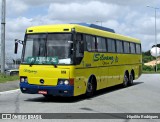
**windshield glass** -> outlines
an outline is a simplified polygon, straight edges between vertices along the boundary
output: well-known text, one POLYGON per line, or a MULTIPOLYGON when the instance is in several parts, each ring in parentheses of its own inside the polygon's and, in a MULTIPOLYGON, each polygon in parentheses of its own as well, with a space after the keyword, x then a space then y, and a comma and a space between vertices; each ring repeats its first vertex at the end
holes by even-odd
POLYGON ((73 41, 71 41, 71 34, 37 34, 33 35, 28 35, 27 34, 26 39, 23 56, 22 63, 33 64, 71 64, 73 63, 71 59, 72 59, 73 43, 73 41))

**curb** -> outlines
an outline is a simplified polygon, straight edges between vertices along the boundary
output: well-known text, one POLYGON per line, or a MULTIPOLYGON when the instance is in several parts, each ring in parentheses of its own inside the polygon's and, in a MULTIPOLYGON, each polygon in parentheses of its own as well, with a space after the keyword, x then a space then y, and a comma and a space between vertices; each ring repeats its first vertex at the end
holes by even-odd
POLYGON ((17 90, 13 90, 1 92, 0 91, 0 95, 9 94, 10 94, 20 91, 20 89, 15 89, 17 90))

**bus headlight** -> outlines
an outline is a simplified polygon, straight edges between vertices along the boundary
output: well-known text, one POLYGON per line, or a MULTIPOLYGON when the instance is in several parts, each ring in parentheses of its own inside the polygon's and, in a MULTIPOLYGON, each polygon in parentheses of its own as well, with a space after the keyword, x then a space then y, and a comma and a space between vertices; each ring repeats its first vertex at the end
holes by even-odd
POLYGON ((63 80, 60 80, 58 84, 61 85, 65 84, 64 83, 63 80))
POLYGON ((28 78, 26 78, 28 77, 24 78, 24 82, 28 83, 28 78))
POLYGON ((28 78, 26 77, 20 77, 20 82, 24 82, 27 83, 28 82, 28 78))
POLYGON ((56 85, 74 85, 74 79, 58 79, 58 84, 56 85))
POLYGON ((69 81, 67 80, 65 80, 64 83, 65 85, 69 85, 69 81))
POLYGON ((24 77, 20 78, 20 82, 24 82, 24 78, 22 78, 24 77))

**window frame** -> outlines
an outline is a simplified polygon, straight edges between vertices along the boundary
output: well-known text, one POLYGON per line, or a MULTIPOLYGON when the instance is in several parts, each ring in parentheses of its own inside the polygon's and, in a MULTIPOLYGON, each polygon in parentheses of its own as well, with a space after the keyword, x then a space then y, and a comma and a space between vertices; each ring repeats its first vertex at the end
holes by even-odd
POLYGON ((136 54, 140 54, 142 54, 141 45, 142 44, 136 43, 136 54), (139 51, 141 52, 138 53, 137 50, 137 45, 138 45, 140 50, 139 51))
POLYGON ((86 45, 86 51, 91 52, 97 52, 96 41, 96 36, 94 35, 85 34, 84 40, 86 45), (91 50, 88 50, 88 47, 86 37, 88 36, 93 37, 95 40, 95 51, 92 50, 92 47, 91 50))
POLYGON ((124 54, 124 47, 123 42, 125 41, 120 40, 116 40, 116 52, 120 54, 124 54), (118 41, 122 43, 122 52, 118 52, 117 43, 118 41))
POLYGON ((117 53, 116 48, 116 40, 112 38, 107 38, 107 52, 109 53, 117 53), (113 43, 115 48, 114 52, 113 51, 109 51, 109 39, 115 42, 113 43))
MULTIPOLYGON (((96 42, 97 48, 97 52, 103 53, 107 53, 108 51, 106 38, 104 37, 96 36, 96 42), (104 41, 105 45, 104 43, 105 47, 105 51, 99 51, 98 48, 98 40, 97 42, 98 39, 99 38, 103 39, 104 41)), ((100 41, 103 42, 102 40, 100 41)), ((102 48, 102 50, 103 50, 103 49, 102 48)), ((102 43, 101 43, 101 44, 102 44, 102 43)))
POLYGON ((126 41, 123 41, 123 48, 124 54, 130 54, 131 53, 130 48, 130 42, 126 41), (125 47, 124 43, 128 43, 128 51, 130 52, 125 52, 125 47))
POLYGON ((132 54, 136 54, 136 43, 132 42, 130 42, 130 53, 132 54), (132 49, 131 44, 134 44, 134 52, 132 52, 132 49))

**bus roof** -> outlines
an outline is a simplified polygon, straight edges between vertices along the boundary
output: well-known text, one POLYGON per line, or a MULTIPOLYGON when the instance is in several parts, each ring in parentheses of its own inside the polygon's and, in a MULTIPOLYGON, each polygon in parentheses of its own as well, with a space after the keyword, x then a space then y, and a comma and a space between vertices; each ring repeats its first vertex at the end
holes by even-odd
POLYGON ((104 27, 100 28, 99 27, 101 26, 97 26, 97 25, 93 27, 90 27, 91 25, 93 26, 93 24, 92 24, 89 26, 87 23, 86 25, 81 23, 76 24, 76 23, 74 24, 61 24, 51 25, 47 25, 39 26, 29 27, 26 31, 27 34, 42 33, 48 33, 57 32, 61 32, 59 33, 63 32, 67 33, 68 32, 72 32, 72 29, 75 29, 76 32, 80 32, 81 33, 94 35, 99 36, 110 38, 121 40, 134 42, 136 43, 140 43, 140 40, 138 39, 127 36, 122 35, 120 34, 114 33, 114 30, 109 28, 104 27))
POLYGON ((94 24, 80 23, 70 23, 72 24, 76 24, 88 27, 101 30, 109 32, 115 33, 115 31, 113 29, 101 26, 94 24))

